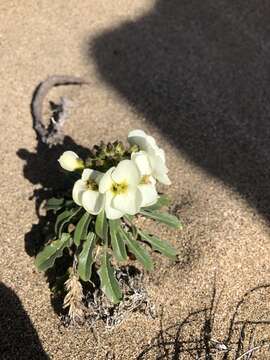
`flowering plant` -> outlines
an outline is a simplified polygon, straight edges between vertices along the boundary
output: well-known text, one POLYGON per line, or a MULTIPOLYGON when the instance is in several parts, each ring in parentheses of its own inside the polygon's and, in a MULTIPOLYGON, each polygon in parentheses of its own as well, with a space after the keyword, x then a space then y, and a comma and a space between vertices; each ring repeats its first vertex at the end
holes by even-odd
MULTIPOLYGON (((37 268, 41 271, 45 271, 54 266, 57 259, 66 255, 72 258, 72 275, 84 282, 91 282, 96 268, 101 289, 112 303, 117 303, 121 301, 122 295, 121 289, 115 275, 112 264, 121 264, 133 256, 143 265, 146 270, 152 270, 154 266, 153 262, 144 245, 150 245, 153 249, 172 259, 176 259, 177 252, 170 244, 143 230, 133 223, 138 215, 149 218, 177 229, 181 227, 178 218, 168 213, 159 211, 163 206, 168 205, 169 201, 165 196, 159 194, 156 187, 158 182, 170 186, 164 151, 156 143, 153 137, 146 134, 141 130, 132 130, 128 136, 129 147, 125 147, 121 142, 115 142, 94 147, 89 158, 83 160, 75 153, 71 151, 65 151, 59 159, 60 166, 72 175, 73 187, 62 197, 55 197, 48 200, 46 206, 47 210, 53 211, 55 215, 54 237, 37 256, 35 261, 37 268)), ((71 282, 69 278, 67 285, 71 282)))

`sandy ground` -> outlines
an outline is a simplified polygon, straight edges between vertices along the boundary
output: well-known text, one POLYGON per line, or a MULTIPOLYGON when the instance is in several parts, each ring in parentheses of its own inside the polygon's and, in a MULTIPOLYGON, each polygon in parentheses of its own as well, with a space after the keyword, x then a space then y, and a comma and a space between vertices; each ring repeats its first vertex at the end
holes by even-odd
MULTIPOLYGON (((168 359, 235 359, 251 346, 255 346, 270 337, 270 282, 269 265, 270 251, 268 215, 270 206, 269 145, 269 4, 265 1, 246 2, 240 1, 171 1, 91 0, 21 1, 1 0, 0 7, 1 80, 0 85, 1 171, 0 316, 0 357, 4 359, 168 359), (173 184, 168 191, 184 224, 182 233, 160 230, 179 250, 182 259, 176 265, 156 255, 156 272, 146 276, 145 285, 160 316, 151 321, 141 314, 134 314, 109 333, 101 324, 94 332, 87 328, 63 328, 51 304, 49 288, 44 276, 36 271, 26 243, 30 233, 38 238, 39 234, 32 229, 39 222, 35 212, 35 199, 31 198, 34 190, 58 181, 54 168, 59 149, 47 151, 37 145, 30 112, 32 92, 37 84, 51 74, 81 75, 90 79, 92 84, 79 88, 74 86, 57 88, 50 96, 66 96, 75 103, 65 129, 66 137, 65 148, 89 147, 101 139, 107 141, 119 138, 124 140, 129 129, 142 128, 154 135, 166 151, 173 184), (218 352, 216 357, 207 356, 210 338, 214 347, 216 341, 224 343, 231 351, 227 353, 218 352)), ((270 359, 270 352, 266 348, 253 354, 255 359, 270 359)))

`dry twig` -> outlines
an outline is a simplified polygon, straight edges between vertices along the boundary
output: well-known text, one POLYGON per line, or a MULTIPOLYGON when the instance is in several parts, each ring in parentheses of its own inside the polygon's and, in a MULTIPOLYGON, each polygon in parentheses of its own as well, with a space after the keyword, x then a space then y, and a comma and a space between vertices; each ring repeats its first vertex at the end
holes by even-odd
POLYGON ((270 344, 268 343, 266 344, 260 345, 252 348, 243 353, 243 354, 236 359, 237 360, 243 359, 246 356, 264 347, 267 347, 267 345, 270 349, 270 344))

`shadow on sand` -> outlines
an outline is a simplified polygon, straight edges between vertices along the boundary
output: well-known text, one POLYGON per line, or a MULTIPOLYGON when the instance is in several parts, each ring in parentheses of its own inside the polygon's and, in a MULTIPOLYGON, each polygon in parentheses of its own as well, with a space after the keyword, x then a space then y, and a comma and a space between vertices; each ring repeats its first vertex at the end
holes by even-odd
POLYGON ((175 146, 193 161, 211 174, 221 179, 239 193, 256 209, 268 219, 270 207, 270 134, 270 56, 269 27, 270 3, 265 1, 257 2, 218 0, 157 0, 154 8, 143 16, 133 21, 128 21, 91 39, 88 56, 95 61, 103 80, 115 89, 175 146))
POLYGON ((2 283, 0 283, 0 354, 1 352, 0 358, 4 360, 10 360, 49 359, 49 358, 44 351, 40 342, 38 335, 20 301, 16 294, 2 283))
MULTIPOLYGON (((270 58, 269 26, 270 3, 265 1, 255 2, 219 0, 156 0, 155 6, 147 13, 131 21, 127 21, 92 38, 89 43, 87 57, 94 61, 103 81, 116 90, 152 125, 156 126, 172 145, 211 175, 217 177, 236 191, 255 209, 269 221, 270 205, 270 58)), ((270 325, 269 320, 251 319, 237 320, 238 313, 250 294, 268 289, 269 285, 254 288, 246 293, 236 307, 235 312, 230 322, 227 335, 221 342, 215 343, 212 338, 215 310, 216 289, 209 307, 192 313, 184 320, 164 329, 161 322, 161 330, 150 346, 146 346, 137 359, 215 359, 214 354, 222 344, 232 351, 220 352, 220 359, 235 359, 247 349, 256 336, 253 334, 261 327, 270 325)))

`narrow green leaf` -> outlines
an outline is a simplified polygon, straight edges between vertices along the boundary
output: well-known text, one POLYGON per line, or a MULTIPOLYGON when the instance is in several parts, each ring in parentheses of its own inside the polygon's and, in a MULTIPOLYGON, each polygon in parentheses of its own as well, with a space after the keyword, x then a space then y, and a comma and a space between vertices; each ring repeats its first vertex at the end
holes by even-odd
POLYGON ((124 215, 123 218, 129 225, 131 227, 133 239, 134 238, 136 241, 138 233, 137 232, 137 228, 132 222, 132 221, 134 217, 135 216, 128 215, 124 215))
POLYGON ((112 249, 113 249, 113 253, 117 261, 123 261, 127 260, 127 254, 125 244, 121 235, 119 231, 120 231, 120 221, 118 220, 109 220, 110 233, 112 249))
POLYGON ((64 206, 66 209, 70 209, 70 208, 75 206, 76 205, 74 201, 72 200, 65 200, 64 206))
POLYGON ((35 260, 35 264, 39 271, 45 271, 49 268, 53 266, 56 259, 62 256, 64 248, 65 248, 70 246, 72 241, 71 236, 67 233, 63 233, 60 239, 54 241, 50 244, 44 247, 44 248, 37 256, 35 260))
POLYGON ((123 236, 124 240, 127 245, 129 249, 136 257, 136 259, 142 263, 146 270, 150 271, 153 270, 154 266, 153 262, 147 251, 140 245, 138 241, 133 239, 131 234, 126 232, 122 228, 121 233, 123 236))
POLYGON ((48 210, 52 210, 56 211, 61 209, 64 205, 64 200, 65 202, 64 198, 56 198, 55 197, 48 199, 48 200, 46 204, 46 209, 48 210))
POLYGON ((98 274, 100 278, 101 284, 101 288, 102 290, 109 299, 109 300, 115 304, 119 303, 122 297, 122 293, 119 285, 114 275, 114 271, 110 263, 110 255, 105 251, 101 258, 101 265, 99 271, 98 269, 98 274))
POLYGON ((90 215, 87 222, 84 227, 84 229, 82 233, 81 239, 84 240, 85 240, 88 234, 88 231, 89 225, 92 219, 92 215, 90 213, 90 215))
POLYGON ((62 222, 69 217, 72 213, 70 210, 66 210, 64 211, 58 215, 56 220, 55 227, 55 233, 57 233, 62 222))
POLYGON ((85 239, 84 238, 87 234, 87 229, 91 220, 91 215, 87 212, 85 212, 85 213, 81 218, 77 224, 76 227, 74 234, 74 242, 77 247, 80 245, 80 241, 85 239))
POLYGON ((177 229, 181 229, 182 227, 181 223, 177 217, 173 215, 167 213, 156 211, 151 211, 141 210, 140 213, 145 216, 152 219, 165 224, 169 226, 177 229))
POLYGON ((134 217, 133 215, 125 214, 124 217, 125 218, 130 222, 132 222, 132 221, 134 217))
POLYGON ((106 242, 107 242, 108 234, 108 225, 104 210, 102 210, 97 216, 95 226, 95 230, 97 235, 106 242))
POLYGON ((96 236, 94 233, 90 232, 89 233, 86 239, 83 244, 83 248, 81 252, 78 257, 78 271, 80 278, 84 281, 89 281, 91 277, 92 271, 92 266, 94 261, 93 256, 93 251, 95 247, 96 243, 96 236))
POLYGON ((112 228, 114 231, 118 231, 121 223, 120 220, 121 219, 118 219, 114 220, 109 220, 109 224, 111 230, 112 228))
POLYGON ((164 206, 168 206, 170 204, 170 200, 167 196, 163 195, 160 195, 156 203, 150 206, 143 208, 145 210, 158 210, 164 206))
POLYGON ((58 215, 55 225, 55 233, 59 235, 57 236, 60 237, 64 227, 72 218, 74 216, 82 209, 80 208, 74 208, 70 210, 65 210, 65 211, 58 215))
POLYGON ((177 251, 167 242, 158 238, 159 237, 154 236, 140 230, 138 230, 138 232, 142 239, 149 243, 152 247, 154 251, 155 250, 161 253, 170 258, 175 260, 177 255, 177 251))

